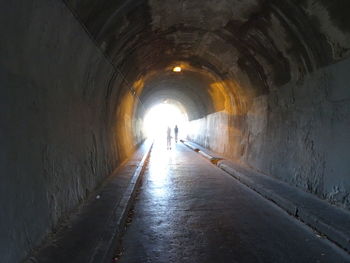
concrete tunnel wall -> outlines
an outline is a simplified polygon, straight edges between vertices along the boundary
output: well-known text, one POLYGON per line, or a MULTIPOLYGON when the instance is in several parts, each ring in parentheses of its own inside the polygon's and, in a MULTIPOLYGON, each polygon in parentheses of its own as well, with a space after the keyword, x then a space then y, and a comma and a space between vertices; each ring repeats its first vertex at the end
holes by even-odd
MULTIPOLYGON (((0 228, 0 262, 17 262, 25 256, 29 250, 37 246, 45 235, 49 233, 80 203, 84 200, 93 189, 121 163, 132 150, 132 146, 139 142, 132 137, 121 140, 115 134, 116 129, 123 135, 122 128, 115 123, 117 115, 115 93, 119 92, 125 102, 133 104, 133 96, 127 94, 124 89, 113 90, 113 87, 122 85, 123 79, 115 75, 115 70, 62 1, 29 1, 11 1, 0 5, 1 20, 0 31, 3 37, 0 44, 1 126, 1 139, 0 228), (129 145, 128 140, 133 140, 129 145)), ((128 125, 133 117, 128 112, 124 102, 118 110, 125 117, 119 122, 128 125)))
POLYGON ((75 0, 69 1, 17 0, 0 4, 1 10, 0 74, 2 118, 0 138, 2 147, 0 165, 2 170, 0 189, 0 253, 4 262, 18 262, 66 217, 126 158, 131 154, 143 139, 141 128, 143 115, 146 109, 166 98, 179 102, 187 111, 192 129, 189 138, 196 142, 272 176, 298 186, 346 208, 350 208, 350 135, 349 76, 350 20, 347 15, 349 4, 344 0, 331 1, 266 1, 252 0, 248 1, 224 0, 214 4, 210 1, 143 1, 75 0), (180 76, 171 73, 171 67, 182 63, 184 71, 180 76))

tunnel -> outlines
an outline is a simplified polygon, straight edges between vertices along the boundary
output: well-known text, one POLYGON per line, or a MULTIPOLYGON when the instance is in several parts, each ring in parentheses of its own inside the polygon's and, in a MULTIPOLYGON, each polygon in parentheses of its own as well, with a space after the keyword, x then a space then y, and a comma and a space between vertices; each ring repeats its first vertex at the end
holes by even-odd
POLYGON ((167 103, 178 107, 188 118, 187 134, 183 140, 196 144, 227 159, 308 194, 348 214, 350 206, 350 58, 350 2, 343 0, 216 0, 129 0, 121 1, 99 0, 14 0, 0 3, 0 51, 1 119, 0 248, 1 262, 20 262, 28 257, 83 205, 100 186, 139 149, 147 137, 143 128, 145 115, 153 106, 167 103))

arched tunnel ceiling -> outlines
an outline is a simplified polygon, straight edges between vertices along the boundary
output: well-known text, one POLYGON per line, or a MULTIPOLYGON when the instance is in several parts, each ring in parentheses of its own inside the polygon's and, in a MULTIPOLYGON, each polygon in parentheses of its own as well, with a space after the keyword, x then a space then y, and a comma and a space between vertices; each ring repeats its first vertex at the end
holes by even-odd
POLYGON ((186 69, 180 73, 175 73, 170 70, 163 71, 157 74, 146 82, 143 88, 144 90, 141 94, 140 98, 146 109, 157 103, 161 103, 168 99, 175 101, 177 101, 183 105, 187 113, 190 120, 202 117, 214 111, 214 107, 210 98, 210 87, 214 80, 203 74, 186 69))
MULTIPOLYGON (((343 7, 350 5, 346 0, 329 1, 293 0, 249 0, 245 1, 233 0, 212 1, 206 0, 184 0, 180 1, 166 0, 136 0, 122 1, 100 0, 72 0, 67 2, 75 11, 82 22, 115 66, 121 69, 131 82, 155 70, 161 72, 175 61, 183 61, 200 69, 204 68, 224 80, 233 79, 239 86, 253 90, 255 94, 268 93, 271 88, 277 87, 292 81, 297 81, 316 69, 322 67, 349 55, 349 27, 343 7)), ((171 75, 162 74, 155 86, 146 85, 143 97, 148 102, 152 92, 157 93, 162 98, 166 95, 158 88, 168 82, 168 94, 179 98, 188 105, 195 118, 210 110, 196 109, 196 102, 191 100, 193 93, 192 89, 183 90, 183 85, 171 75)), ((201 102, 210 106, 205 99, 201 102)))
POLYGON ((4 41, 0 42, 0 59, 3 114, 3 143, 3 173, 1 205, 4 209, 0 229, 3 239, 1 256, 11 262, 19 262, 24 254, 38 245, 51 228, 56 226, 110 174, 128 158, 144 138, 138 96, 146 108, 165 99, 179 102, 190 115, 188 139, 266 174, 307 190, 333 203, 350 208, 350 149, 348 132, 350 128, 349 58, 350 38, 350 0, 92 0, 28 0, 24 1, 2 1, 1 31, 4 41), (174 75, 170 69, 179 63, 185 65, 182 74, 174 75), (34 216, 40 220, 28 220, 34 216))

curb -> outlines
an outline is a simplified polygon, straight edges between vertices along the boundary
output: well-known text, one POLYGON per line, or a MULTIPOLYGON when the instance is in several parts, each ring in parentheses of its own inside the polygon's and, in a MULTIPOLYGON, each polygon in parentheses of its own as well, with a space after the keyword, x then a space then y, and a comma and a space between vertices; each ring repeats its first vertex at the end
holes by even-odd
POLYGON ((318 218, 304 209, 303 208, 299 208, 298 213, 298 218, 305 223, 318 231, 323 235, 327 237, 330 240, 334 242, 342 248, 348 252, 350 252, 350 237, 328 224, 323 222, 318 218))
POLYGON ((193 144, 183 140, 180 140, 183 144, 194 151, 199 153, 200 154, 205 158, 209 160, 209 161, 215 165, 223 158, 220 157, 212 156, 204 151, 200 149, 200 148, 193 144))
POLYGON ((276 194, 269 191, 255 183, 241 173, 235 170, 234 168, 219 162, 217 166, 239 181, 259 194, 265 198, 271 201, 287 212, 328 238, 330 240, 334 242, 347 251, 350 251, 350 239, 347 235, 336 229, 330 225, 324 222, 302 207, 297 206, 288 200, 276 194))
POLYGON ((221 160, 222 160, 222 158, 214 157, 208 154, 203 151, 199 150, 198 153, 202 155, 203 157, 207 159, 212 163, 215 165, 221 160))
POLYGON ((118 240, 123 232, 125 223, 128 213, 128 212, 132 205, 136 194, 136 190, 140 184, 143 171, 144 171, 146 162, 149 158, 153 146, 152 142, 148 150, 147 150, 137 168, 133 174, 129 184, 123 195, 123 196, 119 203, 115 208, 112 214, 104 231, 101 235, 101 237, 98 243, 89 263, 99 263, 103 262, 110 263, 115 251, 118 240))
POLYGON ((191 144, 186 141, 182 140, 180 140, 184 145, 196 152, 199 152, 200 151, 199 148, 198 148, 191 144))
POLYGON ((218 167, 242 183, 247 186, 261 195, 265 198, 273 202, 285 210, 290 214, 294 216, 298 215, 298 207, 288 200, 281 197, 275 194, 256 184, 251 180, 235 170, 235 169, 225 164, 219 162, 217 165, 218 167))
POLYGON ((235 168, 224 163, 224 159, 215 157, 211 155, 200 150, 193 143, 183 142, 186 146, 193 150, 196 149, 203 156, 225 172, 243 184, 256 192, 266 199, 274 203, 282 209, 299 220, 317 231, 342 248, 348 252, 350 252, 350 236, 343 233, 329 224, 324 222, 319 218, 311 213, 306 209, 297 205, 296 204, 281 196, 268 190, 262 186, 256 183, 242 173, 236 170, 235 168), (213 159, 216 159, 216 162, 213 162, 213 159))

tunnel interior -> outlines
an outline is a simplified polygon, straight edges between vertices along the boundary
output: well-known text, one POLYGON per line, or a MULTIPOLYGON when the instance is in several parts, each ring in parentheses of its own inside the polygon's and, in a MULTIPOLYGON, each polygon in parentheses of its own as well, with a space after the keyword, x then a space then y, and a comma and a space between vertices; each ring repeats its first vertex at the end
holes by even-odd
POLYGON ((63 220, 126 159, 135 151, 145 138, 143 123, 146 114, 153 106, 167 102, 180 108, 188 116, 187 139, 270 176, 301 188, 345 209, 350 209, 350 135, 350 103, 349 75, 350 21, 347 12, 350 6, 346 0, 323 1, 297 0, 231 0, 209 1, 132 0, 124 1, 96 0, 17 0, 1 3, 0 27, 3 38, 0 44, 0 75, 2 115, 1 142, 1 166, 0 203, 4 212, 1 218, 1 254, 7 262, 21 259, 63 220), (177 66, 182 68, 181 72, 172 71, 177 66))

